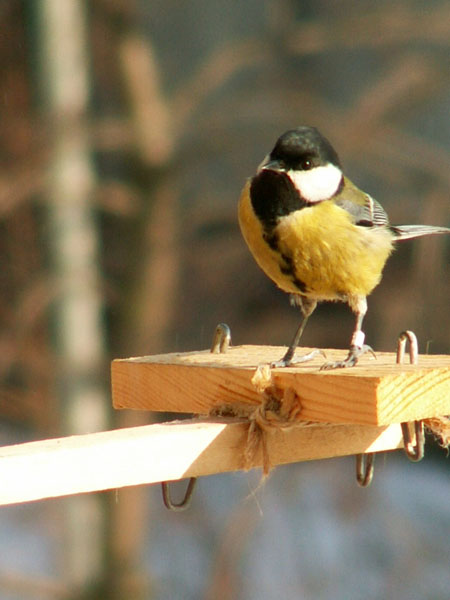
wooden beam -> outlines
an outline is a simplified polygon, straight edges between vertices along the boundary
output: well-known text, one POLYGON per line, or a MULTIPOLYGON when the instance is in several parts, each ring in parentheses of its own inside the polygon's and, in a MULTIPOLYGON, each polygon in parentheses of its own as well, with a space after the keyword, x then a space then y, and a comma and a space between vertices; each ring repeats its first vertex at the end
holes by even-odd
MULTIPOLYGON (((0 448, 0 504, 2 505, 80 493, 174 480, 186 477, 199 476, 259 466, 263 461, 260 447, 247 466, 244 460, 249 424, 240 420, 221 420, 180 421, 28 443, 0 448)), ((375 427, 343 425, 303 424, 287 430, 277 430, 267 434, 267 450, 272 465, 360 453, 394 449, 402 446, 401 426, 375 427)))
MULTIPOLYGON (((289 390, 295 390, 301 406, 300 419, 331 423, 349 423, 373 425, 384 425, 450 414, 450 356, 438 355, 420 355, 418 365, 396 364, 396 356, 392 353, 376 353, 376 361, 369 353, 362 357, 355 368, 327 371, 318 370, 325 359, 321 356, 292 368, 272 369, 273 384, 282 395, 289 390)), ((261 393, 252 382, 257 366, 280 358, 286 348, 261 346, 240 346, 230 348, 226 354, 212 354, 208 351, 179 353, 115 360, 112 364, 113 407, 157 411, 206 414, 231 406, 248 413, 261 402, 261 393)), ((325 350, 328 361, 345 358, 346 351, 325 350)), ((298 349, 298 354, 307 353, 311 348, 298 349)))

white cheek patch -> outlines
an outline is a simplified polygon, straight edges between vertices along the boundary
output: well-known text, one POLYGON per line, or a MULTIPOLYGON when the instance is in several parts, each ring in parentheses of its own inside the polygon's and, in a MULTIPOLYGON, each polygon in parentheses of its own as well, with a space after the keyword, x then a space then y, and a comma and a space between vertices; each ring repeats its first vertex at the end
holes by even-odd
POLYGON ((302 198, 306 201, 312 203, 323 201, 333 196, 338 189, 342 178, 342 173, 340 169, 329 162, 327 165, 319 166, 307 171, 297 171, 291 170, 286 172, 298 190, 302 198))

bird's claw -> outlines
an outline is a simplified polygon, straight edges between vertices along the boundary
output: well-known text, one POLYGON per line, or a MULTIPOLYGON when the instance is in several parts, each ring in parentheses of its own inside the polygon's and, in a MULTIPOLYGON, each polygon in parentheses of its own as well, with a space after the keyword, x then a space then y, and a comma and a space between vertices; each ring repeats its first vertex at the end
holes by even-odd
POLYGON ((361 356, 367 352, 370 352, 375 359, 376 357, 375 353, 370 346, 364 344, 362 347, 352 345, 347 356, 344 360, 340 361, 327 362, 323 364, 320 368, 320 370, 330 370, 334 369, 351 367, 356 365, 360 356, 361 356))
POLYGON ((289 352, 281 359, 270 363, 270 368, 281 368, 293 366, 297 364, 303 363, 311 360, 320 354, 326 358, 326 355, 324 351, 319 349, 315 349, 307 354, 299 357, 290 356, 289 352))

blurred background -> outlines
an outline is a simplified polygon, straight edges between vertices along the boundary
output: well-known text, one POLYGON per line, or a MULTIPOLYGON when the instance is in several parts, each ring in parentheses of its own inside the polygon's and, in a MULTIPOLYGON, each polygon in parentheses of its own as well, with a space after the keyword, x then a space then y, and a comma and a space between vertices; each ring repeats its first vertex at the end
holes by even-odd
MULTIPOLYGON (((444 0, 249 0, 240 3, 215 0, 11 0, 0 2, 0 378, 0 444, 148 423, 161 417, 132 411, 112 415, 108 363, 115 357, 209 348, 217 322, 229 323, 234 343, 288 344, 299 319, 285 296, 258 269, 239 234, 236 210, 241 187, 283 131, 301 124, 317 125, 339 151, 347 175, 384 205, 394 224, 421 223, 449 226, 450 156, 450 4, 444 0)), ((353 460, 342 459, 281 467, 261 486, 259 473, 238 473, 201 479, 188 513, 171 514, 162 507, 158 485, 7 507, 0 510, 0 597, 7 600, 66 599, 232 600, 390 598, 448 600, 450 593, 448 497, 450 493, 447 454, 429 439, 425 461, 413 466, 400 452, 378 458, 373 486, 363 491, 355 485, 353 460)), ((433 238, 403 243, 388 262, 382 283, 371 296, 364 328, 373 349, 394 351, 398 332, 409 327, 418 335, 421 352, 449 353, 449 239, 433 238)), ((319 307, 302 338, 305 346, 347 347, 354 321, 348 307, 336 304, 319 307)))

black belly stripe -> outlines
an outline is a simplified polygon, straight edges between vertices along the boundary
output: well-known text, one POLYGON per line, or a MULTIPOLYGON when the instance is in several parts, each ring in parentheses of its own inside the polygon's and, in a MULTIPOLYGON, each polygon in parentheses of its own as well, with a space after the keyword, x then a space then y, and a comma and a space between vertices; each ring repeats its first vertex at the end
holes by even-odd
POLYGON ((305 283, 298 278, 295 274, 295 268, 292 257, 285 254, 279 254, 283 260, 285 264, 284 265, 280 265, 280 269, 282 273, 290 277, 290 278, 295 285, 301 292, 306 293, 307 291, 307 287, 305 283))
POLYGON ((292 257, 280 251, 278 236, 275 229, 280 218, 305 207, 307 203, 303 200, 287 174, 269 170, 263 170, 251 180, 250 197, 253 209, 263 228, 263 236, 265 241, 272 250, 278 253, 281 260, 279 265, 281 273, 289 278, 300 292, 307 292, 307 285, 296 276, 292 257))
POLYGON ((275 251, 279 252, 278 237, 275 233, 269 233, 271 234, 263 233, 263 237, 266 242, 271 249, 275 251))
POLYGON ((277 252, 281 260, 279 264, 280 271, 290 279, 298 289, 300 292, 307 292, 307 285, 299 279, 295 274, 295 268, 292 257, 281 251, 279 247, 279 240, 277 234, 273 232, 269 235, 263 234, 264 239, 271 249, 277 252))
POLYGON ((265 232, 270 235, 275 227, 280 217, 285 216, 297 210, 304 208, 307 204, 301 197, 298 191, 290 179, 287 174, 269 170, 263 170, 252 179, 250 187, 250 197, 253 209, 255 213, 262 225, 265 232))

